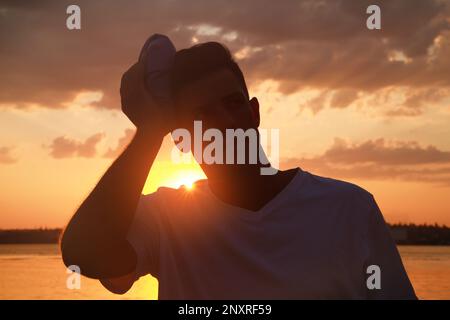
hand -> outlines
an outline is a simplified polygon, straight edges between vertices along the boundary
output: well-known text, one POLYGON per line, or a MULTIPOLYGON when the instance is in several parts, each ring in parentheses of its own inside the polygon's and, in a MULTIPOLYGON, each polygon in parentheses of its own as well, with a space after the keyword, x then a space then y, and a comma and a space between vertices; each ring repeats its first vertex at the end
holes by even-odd
POLYGON ((141 62, 137 62, 128 69, 122 76, 120 90, 122 110, 133 123, 137 127, 138 131, 152 132, 152 133, 165 135, 172 130, 172 120, 169 115, 167 106, 159 105, 153 98, 145 86, 145 65, 141 62))

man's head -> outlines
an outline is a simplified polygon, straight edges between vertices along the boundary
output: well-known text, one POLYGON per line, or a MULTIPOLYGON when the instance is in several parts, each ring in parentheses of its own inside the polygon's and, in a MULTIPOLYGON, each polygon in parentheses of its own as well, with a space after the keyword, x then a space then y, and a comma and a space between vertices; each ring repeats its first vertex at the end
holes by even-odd
MULTIPOLYGON (((178 51, 175 56, 171 82, 172 93, 175 103, 177 126, 189 130, 191 139, 190 146, 193 146, 198 133, 194 128, 194 121, 201 121, 202 133, 210 129, 216 129, 220 131, 223 141, 223 145, 214 151, 214 155, 221 154, 222 162, 206 162, 204 158, 200 163, 208 178, 221 179, 227 176, 236 175, 241 177, 244 172, 248 173, 255 168, 256 163, 249 160, 258 157, 259 144, 258 129, 260 121, 259 104, 256 98, 250 98, 242 72, 226 47, 216 42, 208 42, 178 51), (239 144, 237 137, 231 140, 227 138, 227 129, 233 129, 239 131, 252 132, 255 139, 245 138, 243 143, 239 144), (232 150, 231 156, 227 154, 232 150), (230 163, 229 159, 234 159, 230 163)), ((202 140, 200 155, 196 150, 192 150, 197 161, 204 155, 204 150, 210 150, 212 142, 206 142, 202 140)), ((183 146, 183 151, 188 151, 183 146)))
POLYGON ((202 120, 204 130, 211 128, 216 128, 220 130, 241 128, 243 129, 259 127, 259 106, 256 97, 250 100, 244 77, 238 65, 233 59, 229 50, 218 42, 207 42, 176 52, 171 82, 172 93, 174 97, 176 110, 179 117, 180 124, 189 129, 194 120, 202 120))

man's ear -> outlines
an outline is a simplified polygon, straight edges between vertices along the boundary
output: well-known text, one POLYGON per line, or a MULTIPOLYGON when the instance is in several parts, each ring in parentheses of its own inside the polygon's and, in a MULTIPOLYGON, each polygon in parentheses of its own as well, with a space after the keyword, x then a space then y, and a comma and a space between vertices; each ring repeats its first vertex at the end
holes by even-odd
POLYGON ((260 116, 259 107, 259 103, 256 97, 253 97, 253 98, 249 100, 250 107, 252 114, 253 120, 255 124, 255 127, 258 128, 260 124, 260 116))

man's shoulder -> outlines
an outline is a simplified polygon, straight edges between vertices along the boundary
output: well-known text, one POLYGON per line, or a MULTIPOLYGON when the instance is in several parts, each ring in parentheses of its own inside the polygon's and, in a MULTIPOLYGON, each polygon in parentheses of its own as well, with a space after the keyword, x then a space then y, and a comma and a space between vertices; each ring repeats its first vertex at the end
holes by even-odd
POLYGON ((311 210, 317 209, 321 214, 319 219, 327 219, 328 216, 332 221, 345 221, 345 225, 350 226, 365 226, 369 223, 369 219, 378 207, 372 194, 362 187, 354 183, 338 179, 307 173, 307 182, 302 186, 306 195, 300 196, 299 204, 303 202, 308 204, 311 210))
POLYGON ((354 201, 367 204, 373 201, 373 195, 368 191, 362 187, 354 183, 334 178, 317 175, 309 172, 305 172, 307 176, 308 183, 305 189, 310 194, 315 197, 320 197, 335 200, 354 201))

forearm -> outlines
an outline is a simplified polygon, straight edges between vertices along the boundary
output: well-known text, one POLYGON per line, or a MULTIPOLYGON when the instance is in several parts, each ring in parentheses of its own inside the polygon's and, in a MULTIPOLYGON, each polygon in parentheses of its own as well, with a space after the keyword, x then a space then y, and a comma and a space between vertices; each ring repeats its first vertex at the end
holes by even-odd
POLYGON ((162 139, 160 134, 156 139, 142 130, 138 130, 130 143, 120 156, 113 163, 100 180, 94 189, 82 204, 71 220, 64 233, 61 244, 64 258, 66 264, 79 264, 83 274, 91 277, 112 276, 119 275, 129 271, 134 267, 135 261, 134 253, 126 240, 127 233, 132 220, 144 185, 150 169, 161 145, 162 139))
POLYGON ((123 152, 114 162, 99 181, 95 188, 81 206, 78 212, 81 215, 85 215, 84 219, 99 218, 99 223, 103 225, 110 226, 115 235, 124 238, 132 221, 137 204, 150 169, 161 145, 162 137, 154 138, 149 135, 138 130, 129 145, 123 152))

